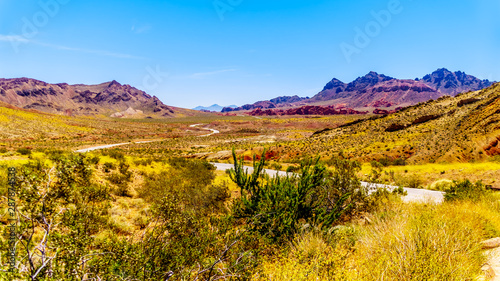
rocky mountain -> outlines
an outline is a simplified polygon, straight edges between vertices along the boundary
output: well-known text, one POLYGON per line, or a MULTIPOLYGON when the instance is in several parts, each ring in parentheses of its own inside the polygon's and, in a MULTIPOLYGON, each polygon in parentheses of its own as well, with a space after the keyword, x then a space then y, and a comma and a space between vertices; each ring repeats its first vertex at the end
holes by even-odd
POLYGON ((235 108, 238 106, 234 105, 226 106, 224 107, 217 104, 214 104, 208 107, 200 106, 196 106, 198 107, 193 108, 193 110, 204 111, 217 112, 221 112, 223 108, 227 107, 230 108, 235 108))
POLYGON ((168 106, 164 104, 156 97, 150 95, 129 85, 123 85, 115 81, 94 85, 85 85, 81 84, 73 85, 69 85, 65 83, 55 84, 51 84, 38 80, 26 78, 18 78, 16 79, 0 79, 0 101, 25 109, 35 109, 44 112, 59 114, 74 115, 102 115, 109 116, 113 115, 117 117, 126 115, 116 114, 123 112, 131 113, 135 112, 139 115, 152 115, 166 117, 175 115, 174 108, 168 106))
POLYGON ((323 90, 311 98, 302 98, 297 96, 289 97, 280 97, 266 101, 261 101, 233 109, 225 108, 223 112, 239 111, 244 110, 249 111, 257 109, 273 109, 283 107, 295 108, 306 105, 343 107, 357 111, 375 110, 379 112, 390 111, 395 108, 408 106, 434 99, 447 95, 454 96, 460 93, 480 90, 491 86, 493 82, 479 79, 460 71, 454 72, 442 68, 420 79, 398 79, 371 71, 367 75, 358 78, 349 83, 345 83, 335 78, 330 81, 324 86, 323 90))
POLYGON ((344 104, 349 107, 355 108, 366 107, 379 108, 411 105, 431 99, 435 99, 445 95, 455 96, 460 93, 479 90, 486 88, 494 84, 487 80, 481 80, 475 77, 459 71, 455 73, 443 68, 421 78, 413 80, 409 79, 402 80, 386 76, 375 72, 371 72, 366 75, 346 84, 336 78, 326 84, 323 90, 308 101, 309 103, 324 102, 336 104, 344 104))
POLYGON ((308 97, 304 98, 296 95, 294 96, 282 96, 266 101, 259 101, 253 104, 247 104, 240 107, 230 108, 232 107, 226 107, 222 109, 222 112, 226 112, 246 110, 263 109, 270 109, 280 107, 292 106, 296 105, 301 102, 309 99, 308 97))
POLYGON ((453 96, 463 92, 479 90, 486 88, 492 85, 493 83, 487 80, 481 80, 473 76, 465 74, 466 73, 460 71, 452 72, 444 68, 441 68, 431 74, 425 76, 420 80, 428 85, 434 88, 440 92, 453 96))

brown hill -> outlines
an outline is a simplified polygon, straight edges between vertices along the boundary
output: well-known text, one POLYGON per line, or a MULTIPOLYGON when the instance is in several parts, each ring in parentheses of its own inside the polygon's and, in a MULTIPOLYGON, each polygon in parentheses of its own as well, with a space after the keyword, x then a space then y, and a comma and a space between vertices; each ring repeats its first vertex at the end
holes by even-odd
POLYGON ((174 116, 176 112, 173 108, 164 104, 156 97, 150 95, 129 85, 122 85, 115 81, 94 85, 69 85, 65 83, 57 84, 51 84, 38 80, 26 78, 18 78, 16 79, 0 79, 0 101, 25 109, 34 109, 45 112, 52 113, 70 115, 104 115, 109 116, 117 113, 134 111, 146 115, 164 116, 162 117, 174 116))
POLYGON ((500 154, 500 82, 489 88, 479 91, 460 94, 455 97, 446 96, 402 109, 398 112, 383 116, 366 118, 317 135, 314 141, 310 141, 313 150, 326 152, 333 149, 344 153, 350 157, 366 160, 379 159, 387 157, 394 159, 399 158, 407 159, 409 163, 447 162, 479 160, 500 154))

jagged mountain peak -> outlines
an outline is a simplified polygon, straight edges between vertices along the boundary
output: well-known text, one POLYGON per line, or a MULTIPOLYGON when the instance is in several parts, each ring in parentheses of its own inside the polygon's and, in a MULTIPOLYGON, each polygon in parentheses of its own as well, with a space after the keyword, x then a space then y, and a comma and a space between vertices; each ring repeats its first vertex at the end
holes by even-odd
POLYGON ((117 112, 122 112, 130 108, 145 114, 153 114, 157 116, 169 116, 174 113, 173 109, 162 103, 159 99, 129 85, 123 85, 115 80, 108 82, 95 85, 87 85, 83 84, 69 85, 65 83, 51 84, 34 79, 24 78, 16 78, 14 79, 0 79, 0 101, 22 108, 29 109, 34 109, 45 112, 51 113, 71 115, 97 115, 101 114, 109 116, 117 112))
POLYGON ((487 80, 482 80, 471 75, 469 75, 461 71, 452 72, 445 68, 440 68, 432 73, 427 75, 422 78, 422 81, 435 88, 442 93, 454 96, 462 92, 480 90, 489 87, 494 83, 487 80))
POLYGON ((108 87, 110 88, 115 86, 116 87, 120 87, 123 85, 121 84, 115 80, 112 80, 114 81, 109 82, 108 87))

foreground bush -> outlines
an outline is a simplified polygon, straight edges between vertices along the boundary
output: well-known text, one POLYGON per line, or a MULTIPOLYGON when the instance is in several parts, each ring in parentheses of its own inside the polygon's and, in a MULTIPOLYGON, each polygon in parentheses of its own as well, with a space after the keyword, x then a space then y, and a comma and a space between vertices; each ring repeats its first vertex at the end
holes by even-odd
POLYGON ((474 200, 476 201, 482 198, 487 192, 486 187, 480 182, 473 183, 468 180, 461 181, 454 181, 449 188, 445 189, 445 193, 444 197, 446 201, 461 200, 474 200))
MULTIPOLYGON (((89 167, 88 157, 80 155, 70 155, 55 158, 55 167, 50 168, 39 162, 30 162, 19 169, 17 180, 17 221, 16 238, 18 242, 16 272, 6 278, 22 277, 26 280, 74 280, 83 278, 87 269, 86 264, 87 257, 92 256, 94 252, 92 248, 94 244, 93 235, 97 234, 106 225, 109 193, 107 188, 92 181, 92 171, 89 167)), ((1 251, 4 260, 7 249, 7 240, 2 240, 1 251)))
POLYGON ((285 177, 277 177, 269 178, 263 171, 266 157, 261 157, 259 161, 254 160, 253 171, 250 175, 243 169, 243 160, 238 160, 233 150, 234 169, 230 170, 230 178, 237 184, 241 191, 241 197, 234 201, 232 211, 235 218, 246 219, 246 223, 251 229, 275 242, 282 242, 290 239, 302 225, 309 224, 329 228, 336 225, 342 216, 346 221, 354 216, 364 208, 368 208, 368 192, 361 184, 356 175, 360 168, 359 163, 338 159, 333 160, 335 170, 332 175, 328 175, 326 168, 319 161, 307 160, 303 161, 297 174, 290 174, 285 177))

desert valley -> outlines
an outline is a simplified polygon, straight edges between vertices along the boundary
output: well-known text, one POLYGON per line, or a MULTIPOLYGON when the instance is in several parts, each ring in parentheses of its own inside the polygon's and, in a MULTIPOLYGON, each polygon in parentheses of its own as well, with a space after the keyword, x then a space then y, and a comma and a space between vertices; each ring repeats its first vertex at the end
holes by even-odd
POLYGON ((500 4, 494 0, 456 2, 423 0, 349 1, 175 1, 91 1, 42 0, 0 2, 0 231, 0 280, 62 281, 285 280, 417 280, 500 280, 500 76, 497 65, 500 4))

